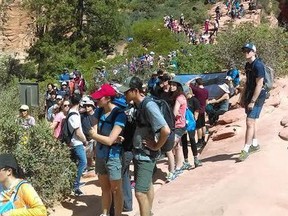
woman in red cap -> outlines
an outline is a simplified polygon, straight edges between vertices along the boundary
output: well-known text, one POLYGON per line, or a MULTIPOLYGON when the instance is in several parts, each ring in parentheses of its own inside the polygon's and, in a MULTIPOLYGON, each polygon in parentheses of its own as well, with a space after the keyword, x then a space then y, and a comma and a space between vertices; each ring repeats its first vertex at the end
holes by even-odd
POLYGON ((114 104, 112 102, 116 94, 115 90, 110 84, 105 84, 90 96, 96 101, 99 108, 95 111, 95 115, 97 124, 97 128, 94 127, 90 132, 91 138, 97 141, 96 150, 96 172, 98 175, 102 192, 102 212, 101 216, 107 216, 112 202, 112 195, 113 193, 114 208, 115 216, 120 216, 122 212, 123 204, 122 181, 122 176, 121 169, 122 171, 121 156, 122 146, 119 137, 126 123, 126 116, 124 112, 114 104))

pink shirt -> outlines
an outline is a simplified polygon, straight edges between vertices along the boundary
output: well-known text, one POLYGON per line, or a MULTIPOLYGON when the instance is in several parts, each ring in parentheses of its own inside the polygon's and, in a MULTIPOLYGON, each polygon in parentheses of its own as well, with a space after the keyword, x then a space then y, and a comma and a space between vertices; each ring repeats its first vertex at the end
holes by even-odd
POLYGON ((59 137, 61 130, 62 126, 62 122, 64 118, 66 118, 63 112, 59 112, 59 114, 58 112, 54 118, 53 123, 56 122, 57 122, 57 125, 55 129, 54 130, 54 137, 57 138, 59 137))
POLYGON ((186 125, 186 119, 185 117, 187 105, 187 101, 186 97, 182 94, 176 98, 176 102, 177 100, 179 104, 180 102, 180 108, 179 108, 177 116, 175 116, 176 120, 175 121, 175 128, 184 128, 186 125))

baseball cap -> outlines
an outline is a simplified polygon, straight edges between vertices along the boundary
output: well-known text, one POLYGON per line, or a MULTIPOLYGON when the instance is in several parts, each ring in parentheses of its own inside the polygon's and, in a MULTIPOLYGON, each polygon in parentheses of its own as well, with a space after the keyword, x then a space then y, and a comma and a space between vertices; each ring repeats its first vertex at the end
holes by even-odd
POLYGON ((29 110, 29 106, 27 105, 21 105, 20 110, 29 110))
POLYGON ((61 83, 62 86, 65 85, 67 86, 67 82, 65 81, 61 83))
POLYGON ((246 44, 242 47, 242 51, 244 49, 248 49, 254 51, 252 52, 256 52, 256 46, 252 43, 248 43, 246 44))
POLYGON ((5 168, 3 167, 8 167, 16 169, 18 169, 18 165, 16 160, 14 156, 12 154, 4 153, 5 154, 0 154, 0 169, 5 168))
POLYGON ((116 92, 114 88, 111 85, 107 84, 103 84, 99 89, 90 95, 94 100, 98 100, 103 97, 108 97, 108 96, 112 97, 116 96, 116 92))
POLYGON ((132 77, 128 77, 124 82, 122 86, 118 87, 118 91, 122 93, 124 93, 130 89, 137 89, 142 90, 143 86, 143 83, 140 78, 135 76, 130 76, 132 77))
POLYGON ((229 86, 225 83, 224 83, 220 85, 217 85, 226 93, 230 94, 229 86))
POLYGON ((57 94, 56 99, 63 99, 62 95, 58 95, 57 94))
POLYGON ((84 100, 82 104, 85 105, 93 105, 91 106, 95 107, 95 105, 94 101, 93 101, 89 99, 90 100, 84 100))

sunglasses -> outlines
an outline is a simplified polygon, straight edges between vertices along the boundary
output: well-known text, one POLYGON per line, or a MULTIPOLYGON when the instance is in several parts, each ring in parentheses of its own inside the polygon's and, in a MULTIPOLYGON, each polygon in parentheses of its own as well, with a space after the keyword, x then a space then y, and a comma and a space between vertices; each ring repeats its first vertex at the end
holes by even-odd
POLYGON ((71 105, 67 104, 64 104, 63 107, 69 107, 71 105))
POLYGON ((245 53, 250 53, 252 51, 249 49, 243 49, 242 52, 245 53))
POLYGON ((87 107, 94 107, 91 105, 87 104, 82 106, 86 108, 87 107))
POLYGON ((21 109, 18 111, 23 112, 28 111, 26 110, 21 109))

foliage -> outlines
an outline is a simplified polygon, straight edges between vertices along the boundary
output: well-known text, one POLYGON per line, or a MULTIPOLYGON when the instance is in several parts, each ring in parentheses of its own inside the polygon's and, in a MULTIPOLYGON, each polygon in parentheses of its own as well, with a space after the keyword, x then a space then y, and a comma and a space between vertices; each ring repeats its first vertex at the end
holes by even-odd
MULTIPOLYGON (((46 121, 40 120, 36 118, 36 126, 32 128, 27 132, 17 124, 17 109, 14 108, 19 106, 17 84, 13 82, 9 85, 6 88, 1 90, 0 94, 0 98, 2 102, 0 109, 2 116, 0 120, 0 151, 13 153, 24 170, 27 178, 32 184, 46 205, 51 206, 54 202, 62 199, 71 192, 72 185, 76 172, 75 164, 71 162, 69 149, 65 146, 63 146, 52 137, 52 133, 46 121), (28 143, 24 144, 24 139, 27 139, 28 143)), ((33 109, 31 113, 35 113, 33 109)))
POLYGON ((245 60, 241 51, 241 47, 248 42, 252 42, 256 45, 258 54, 266 63, 274 68, 277 74, 283 74, 287 68, 288 64, 287 60, 288 56, 287 50, 284 49, 288 47, 288 34, 284 32, 282 28, 271 28, 267 25, 260 25, 256 27, 251 24, 244 24, 236 28, 229 29, 225 32, 221 33, 217 39, 217 43, 214 47, 214 51, 218 60, 220 64, 226 65, 230 62, 234 62, 238 67, 242 67, 245 60))

